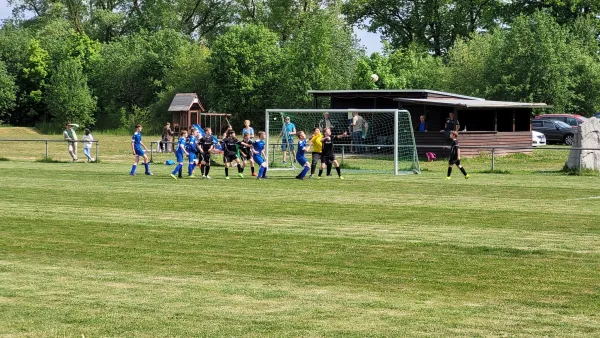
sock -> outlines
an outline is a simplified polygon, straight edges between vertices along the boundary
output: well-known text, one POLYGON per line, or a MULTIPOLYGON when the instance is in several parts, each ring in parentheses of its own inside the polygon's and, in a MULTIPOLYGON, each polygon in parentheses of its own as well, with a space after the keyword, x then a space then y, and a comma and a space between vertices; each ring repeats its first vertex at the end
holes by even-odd
POLYGON ((240 164, 237 164, 238 173, 242 173, 243 169, 240 164))
POLYGON ((314 175, 315 169, 316 169, 316 165, 312 164, 310 168, 310 174, 311 176, 314 175))
POLYGON ((318 177, 319 176, 320 177, 322 175, 323 171, 323 169, 319 169, 318 177))
POLYGON ((253 165, 251 168, 251 173, 254 174, 255 172, 255 168, 253 165))
POLYGON ((448 167, 447 176, 450 177, 451 176, 452 168, 453 167, 448 167))
POLYGON ((144 163, 145 168, 145 172, 148 173, 149 173, 149 163, 144 163))
POLYGON ((204 167, 205 174, 207 177, 209 172, 210 166, 207 166, 205 165, 204 167))
POLYGON ((308 166, 305 166, 302 172, 300 173, 299 178, 304 178, 310 169, 308 166))
POLYGON ((263 173, 262 178, 265 178, 266 177, 266 173, 268 168, 267 167, 263 167, 264 169, 263 173))
POLYGON ((258 178, 261 178, 263 175, 264 171, 264 167, 262 165, 259 169, 258 176, 258 178))
POLYGON ((136 168, 137 168, 137 164, 133 164, 132 167, 130 174, 132 175, 135 174, 136 168))
POLYGON ((339 177, 340 175, 341 177, 341 172, 340 167, 335 167, 336 171, 339 177))
POLYGON ((244 168, 242 165, 241 170, 240 172, 243 173, 245 168, 245 166, 244 168))
POLYGON ((205 176, 205 166, 203 165, 200 166, 201 175, 204 176, 205 176))
POLYGON ((182 169, 183 165, 181 165, 179 166, 178 177, 181 178, 182 178, 182 169))
POLYGON ((193 163, 189 163, 191 164, 188 164, 188 174, 190 177, 193 173, 194 164, 193 163))
POLYGON ((174 175, 181 170, 182 166, 182 164, 178 164, 175 169, 172 173, 174 175))
POLYGON ((460 166, 459 168, 461 172, 462 172, 465 177, 467 174, 464 168, 465 167, 460 166))
POLYGON ((331 174, 332 165, 333 164, 329 163, 327 165, 327 176, 330 176, 331 174))
POLYGON ((225 167, 225 176, 228 177, 229 173, 229 168, 227 167, 225 167))

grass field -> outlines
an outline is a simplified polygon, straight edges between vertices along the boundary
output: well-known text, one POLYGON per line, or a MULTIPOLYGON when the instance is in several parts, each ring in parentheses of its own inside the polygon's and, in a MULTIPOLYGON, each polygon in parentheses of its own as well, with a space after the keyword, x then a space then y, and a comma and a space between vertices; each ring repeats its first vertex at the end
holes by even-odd
POLYGON ((291 172, 271 172, 272 180, 222 179, 222 169, 214 168, 213 180, 187 179, 176 181, 166 175, 171 167, 153 165, 154 177, 127 175, 130 163, 113 160, 97 164, 77 163, 41 163, 14 160, 0 161, 0 336, 300 336, 600 336, 600 186, 595 176, 571 176, 558 173, 559 160, 543 152, 528 158, 505 159, 538 168, 524 172, 513 169, 506 175, 478 173, 488 166, 483 159, 467 160, 473 171, 471 180, 463 180, 457 171, 451 181, 444 180, 444 163, 425 163, 423 175, 400 176, 347 174, 345 180, 330 179, 295 181, 291 172))

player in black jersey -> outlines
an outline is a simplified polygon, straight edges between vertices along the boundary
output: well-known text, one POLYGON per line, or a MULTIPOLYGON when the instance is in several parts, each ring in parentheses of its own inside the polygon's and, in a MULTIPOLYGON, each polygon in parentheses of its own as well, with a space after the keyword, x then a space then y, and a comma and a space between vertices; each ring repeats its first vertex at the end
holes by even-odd
POLYGON ((200 168, 203 179, 204 178, 210 179, 209 173, 210 167, 211 153, 214 149, 213 141, 212 132, 211 128, 204 128, 205 136, 199 139, 199 145, 200 145, 199 149, 200 157, 199 155, 200 163, 200 168))
POLYGON ((458 135, 458 131, 453 131, 449 134, 452 141, 450 150, 449 163, 446 179, 451 179, 452 166, 455 165, 458 167, 465 177, 466 180, 470 177, 460 163, 460 150, 458 140, 457 141, 458 135))
POLYGON ((250 164, 252 176, 256 176, 253 157, 252 146, 252 141, 249 133, 244 133, 243 137, 243 141, 240 142, 239 150, 242 163, 242 174, 248 162, 250 164))
POLYGON ((238 175, 240 178, 244 178, 242 171, 241 163, 238 157, 238 146, 242 143, 235 137, 235 133, 232 129, 226 133, 227 137, 222 140, 224 153, 225 173, 226 179, 229 179, 229 168, 234 161, 237 163, 238 175))
POLYGON ((331 172, 332 164, 335 165, 336 170, 338 175, 340 179, 343 179, 338 163, 335 157, 333 140, 335 138, 342 138, 348 135, 345 131, 342 135, 332 136, 330 127, 324 130, 324 135, 321 140, 322 144, 322 163, 321 167, 319 171, 318 178, 320 178, 322 174, 323 170, 323 164, 327 165, 327 176, 331 176, 331 172))

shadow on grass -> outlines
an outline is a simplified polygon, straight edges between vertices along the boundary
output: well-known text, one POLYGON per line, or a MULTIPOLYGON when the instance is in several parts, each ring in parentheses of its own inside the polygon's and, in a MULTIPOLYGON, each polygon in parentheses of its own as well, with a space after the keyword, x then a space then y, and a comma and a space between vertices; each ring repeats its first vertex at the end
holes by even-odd
POLYGON ((40 159, 38 159, 34 162, 43 163, 71 163, 71 161, 55 160, 50 157, 46 158, 40 159))
POLYGON ((493 174, 512 174, 512 172, 508 170, 501 170, 495 169, 497 170, 486 169, 488 170, 483 170, 477 171, 478 173, 493 174))
POLYGON ((8 158, 0 157, 0 162, 5 161, 9 161, 9 159, 8 158))

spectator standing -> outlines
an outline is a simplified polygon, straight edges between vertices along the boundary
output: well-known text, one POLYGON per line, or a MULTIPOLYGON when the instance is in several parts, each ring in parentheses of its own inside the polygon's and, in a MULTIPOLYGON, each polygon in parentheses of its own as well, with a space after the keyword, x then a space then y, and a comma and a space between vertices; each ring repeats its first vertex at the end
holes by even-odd
POLYGON ((251 140, 254 138, 254 130, 250 125, 250 120, 245 120, 244 123, 244 127, 241 134, 242 135, 248 134, 251 140))
POLYGON ((425 120, 425 116, 424 115, 420 115, 420 121, 419 126, 417 130, 419 132, 427 132, 427 124, 425 120))
POLYGON ((352 125, 352 136, 355 149, 354 149, 356 154, 364 153, 364 148, 359 145, 364 144, 364 139, 366 136, 368 126, 366 122, 362 116, 358 115, 358 112, 354 112, 353 115, 352 122, 351 127, 352 125))
POLYGON ((169 121, 168 121, 163 129, 162 136, 162 140, 161 151, 171 152, 171 143, 173 139, 174 132, 171 130, 169 121))
POLYGON ((332 130, 334 129, 334 126, 329 116, 329 112, 325 112, 323 117, 320 121, 319 124, 319 128, 322 130, 328 128, 332 130))
POLYGON ((67 141, 68 145, 68 151, 70 155, 72 158, 72 162, 77 162, 77 136, 75 131, 76 130, 74 129, 79 127, 79 125, 68 122, 67 124, 66 122, 66 128, 63 133, 63 138, 67 141))
POLYGON ((84 153, 88 160, 88 162, 94 162, 95 159, 91 157, 91 154, 90 154, 92 146, 94 139, 89 129, 85 129, 83 138, 84 142, 84 153))
MULTIPOLYGON (((282 139, 281 146, 283 154, 283 164, 286 164, 287 155, 287 151, 288 147, 291 152, 294 152, 294 141, 293 137, 296 133, 296 128, 295 124, 291 122, 291 118, 288 116, 286 116, 284 122, 280 136, 282 139)), ((291 158, 294 158, 293 154, 291 158)))
POLYGON ((460 126, 459 122, 454 116, 454 112, 450 112, 448 117, 445 122, 444 130, 446 138, 450 138, 451 131, 455 131, 459 130, 460 126))

